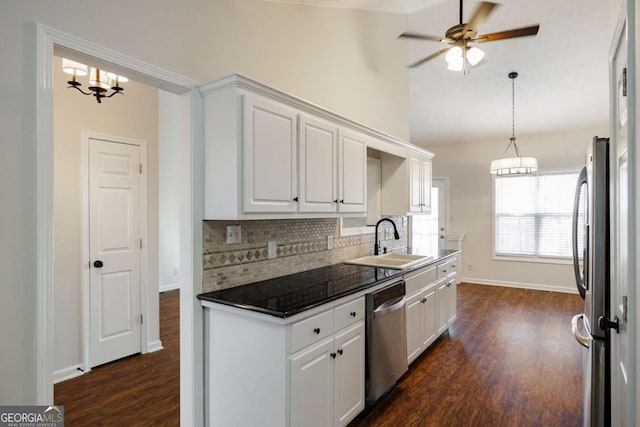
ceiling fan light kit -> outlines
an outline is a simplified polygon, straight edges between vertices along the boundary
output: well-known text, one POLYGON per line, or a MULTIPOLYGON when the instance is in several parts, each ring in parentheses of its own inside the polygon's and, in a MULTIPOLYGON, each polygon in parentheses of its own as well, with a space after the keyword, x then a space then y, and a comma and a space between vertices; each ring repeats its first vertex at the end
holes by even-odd
POLYGON ((471 43, 483 43, 528 36, 535 36, 539 29, 539 25, 537 25, 481 35, 477 35, 477 29, 489 16, 499 4, 488 2, 480 2, 468 23, 463 23, 463 0, 460 0, 459 18, 460 23, 448 29, 444 38, 410 32, 403 33, 398 37, 420 40, 434 41, 448 44, 452 47, 440 50, 410 65, 409 68, 414 68, 439 56, 446 53, 445 58, 449 70, 462 71, 467 74, 471 68, 479 63, 485 56, 483 51, 471 43))
POLYGON ((530 174, 538 170, 538 166, 537 159, 532 157, 521 157, 516 141, 515 132, 515 113, 514 84, 518 74, 517 72, 512 72, 507 75, 512 80, 512 135, 507 146, 500 159, 491 161, 490 173, 499 176, 514 176, 530 174), (503 157, 513 144, 516 156, 514 157, 503 157))

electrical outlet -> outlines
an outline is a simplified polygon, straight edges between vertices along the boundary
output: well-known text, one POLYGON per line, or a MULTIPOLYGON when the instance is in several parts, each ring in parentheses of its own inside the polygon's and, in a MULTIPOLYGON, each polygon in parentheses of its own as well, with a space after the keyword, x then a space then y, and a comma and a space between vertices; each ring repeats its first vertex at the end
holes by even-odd
POLYGON ((179 272, 178 268, 174 268, 173 271, 173 276, 178 276, 179 272))
POLYGON ((276 257, 277 257, 277 242, 275 241, 269 241, 268 244, 268 259, 272 259, 276 257))
POLYGON ((328 250, 332 250, 334 247, 334 236, 330 235, 327 235, 327 248, 328 250))
POLYGON ((241 243, 241 228, 240 224, 235 226, 227 226, 226 229, 226 243, 229 244, 237 244, 241 243))

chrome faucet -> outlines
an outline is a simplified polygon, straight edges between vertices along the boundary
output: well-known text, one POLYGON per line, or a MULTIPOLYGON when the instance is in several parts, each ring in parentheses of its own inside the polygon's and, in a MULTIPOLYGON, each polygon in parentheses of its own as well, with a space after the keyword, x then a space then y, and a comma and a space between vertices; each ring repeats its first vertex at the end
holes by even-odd
POLYGON ((386 221, 390 222, 393 226, 394 232, 394 236, 395 240, 399 240, 400 238, 395 222, 389 218, 382 218, 376 223, 375 230, 375 238, 374 251, 374 255, 378 255, 379 253, 379 246, 380 248, 378 237, 378 228, 380 224, 384 221, 386 221))

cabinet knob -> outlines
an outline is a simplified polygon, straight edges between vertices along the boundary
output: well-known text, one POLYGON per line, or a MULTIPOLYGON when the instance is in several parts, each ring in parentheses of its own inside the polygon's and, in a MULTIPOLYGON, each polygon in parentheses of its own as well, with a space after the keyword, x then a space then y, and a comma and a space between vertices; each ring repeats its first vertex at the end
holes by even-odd
POLYGON ((342 204, 344 204, 344 199, 341 199, 340 202, 342 204))
POLYGON ((337 353, 333 352, 329 354, 331 355, 330 356, 335 359, 336 358, 336 354, 337 353))
POLYGON ((443 269, 443 272, 445 273, 448 271, 445 269, 443 269))
POLYGON ((337 204, 338 203, 338 199, 335 199, 333 202, 337 204))
POLYGON ((338 349, 337 352, 340 356, 341 355, 343 354, 343 349, 338 349))
POLYGON ((353 317, 356 317, 356 314, 358 314, 354 311, 349 314, 353 317))
POLYGON ((298 202, 299 198, 297 196, 293 198, 294 203, 295 202, 298 202))
POLYGON ((426 303, 427 299, 425 298, 424 297, 421 301, 422 303, 426 303))
POLYGON ((316 334, 320 334, 321 331, 320 328, 314 328, 313 330, 316 334))

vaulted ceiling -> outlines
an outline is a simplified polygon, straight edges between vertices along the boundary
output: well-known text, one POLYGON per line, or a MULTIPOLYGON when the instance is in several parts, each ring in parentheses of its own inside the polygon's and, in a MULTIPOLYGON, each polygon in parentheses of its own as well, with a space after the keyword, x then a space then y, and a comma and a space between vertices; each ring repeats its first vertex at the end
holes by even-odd
MULTIPOLYGON (((516 135, 545 133, 606 126, 608 122, 609 3, 601 0, 509 0, 502 3, 479 29, 480 34, 540 24, 537 36, 487 43, 478 46, 485 52, 485 59, 467 75, 448 70, 443 55, 416 68, 408 68, 410 95, 410 133, 412 142, 425 146, 437 144, 509 137, 511 133, 511 82, 507 76, 512 70, 520 73, 515 82, 515 119, 516 135)), ((459 23, 459 0, 279 0, 318 6, 341 7, 407 14, 408 31, 443 37, 449 27, 459 23)), ((408 43, 408 65, 446 46, 433 41, 398 40, 398 44, 408 43)), ((464 4, 463 19, 466 23, 479 2, 468 0, 464 4)))

